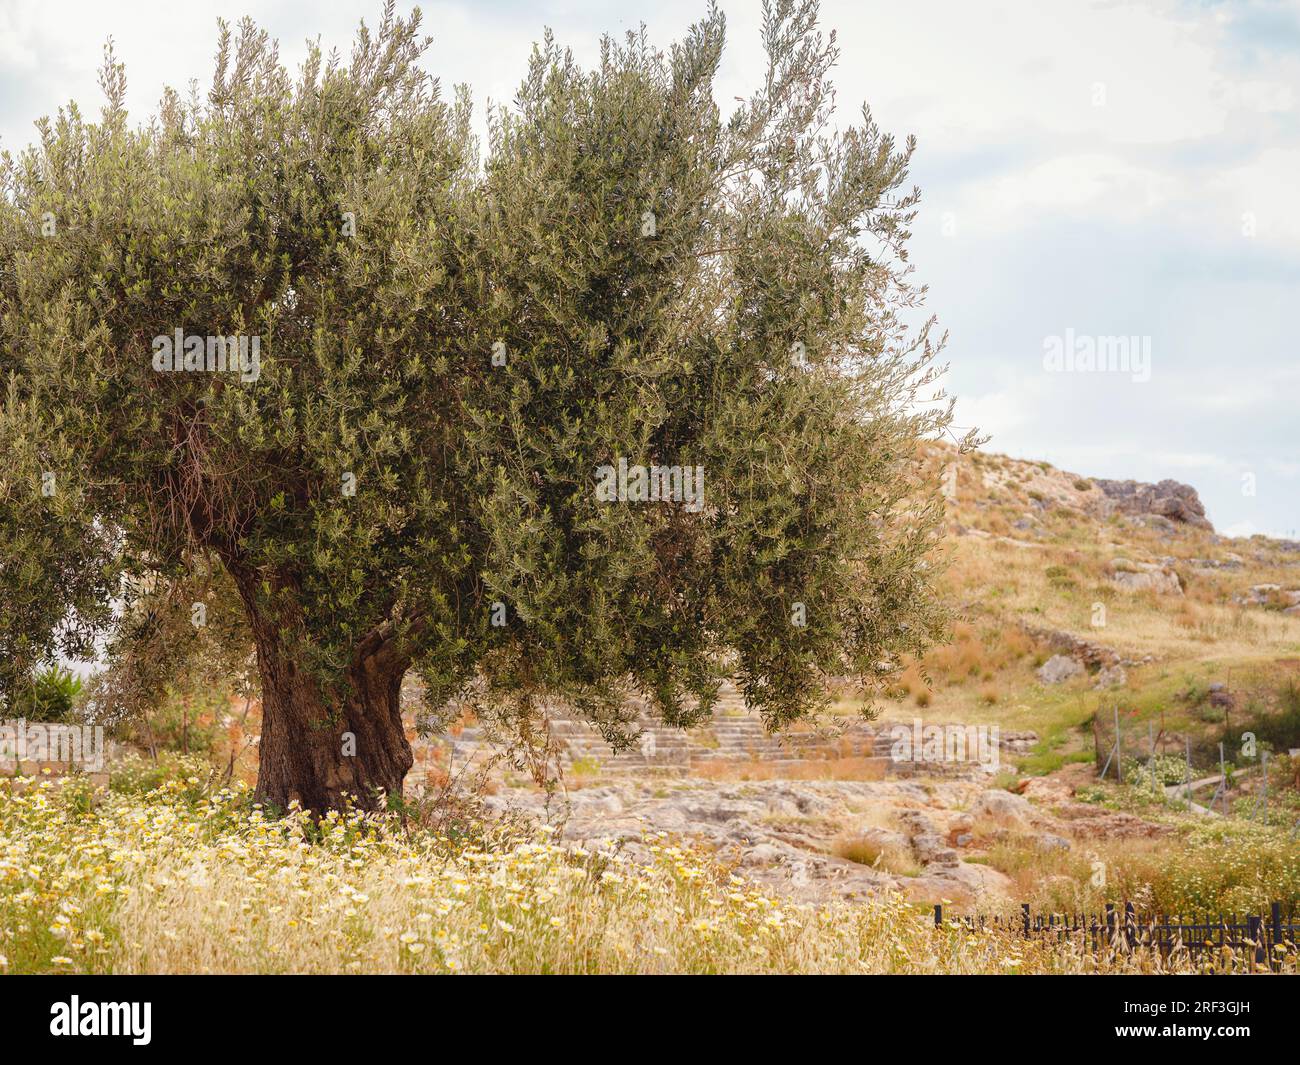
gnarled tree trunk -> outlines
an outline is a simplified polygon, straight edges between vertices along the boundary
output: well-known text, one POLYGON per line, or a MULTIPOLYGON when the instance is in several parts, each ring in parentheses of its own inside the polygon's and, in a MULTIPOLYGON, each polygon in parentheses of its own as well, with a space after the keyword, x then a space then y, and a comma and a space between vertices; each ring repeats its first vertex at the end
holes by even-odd
POLYGON ((345 806, 349 801, 367 810, 382 804, 381 793, 401 795, 404 778, 414 762, 401 717, 400 686, 408 664, 390 646, 373 637, 360 642, 348 671, 346 692, 334 702, 324 697, 317 679, 302 668, 293 644, 284 640, 277 620, 264 616, 250 600, 251 584, 235 576, 246 605, 255 642, 262 689, 262 721, 256 800, 286 810, 292 801, 318 814, 345 806))

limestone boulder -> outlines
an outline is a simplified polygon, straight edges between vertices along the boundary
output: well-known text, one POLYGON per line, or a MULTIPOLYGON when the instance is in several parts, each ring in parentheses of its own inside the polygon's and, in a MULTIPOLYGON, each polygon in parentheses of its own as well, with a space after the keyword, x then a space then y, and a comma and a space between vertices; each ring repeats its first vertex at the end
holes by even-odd
POLYGON ((1051 656, 1037 671, 1037 676, 1041 683, 1052 685, 1062 683, 1085 672, 1083 665, 1073 658, 1065 655, 1057 655, 1051 656))
POLYGON ((1177 573, 1170 567, 1156 563, 1135 562, 1124 558, 1116 558, 1108 565, 1108 575, 1111 582, 1118 587, 1129 592, 1151 591, 1159 595, 1183 596, 1183 589, 1177 573))

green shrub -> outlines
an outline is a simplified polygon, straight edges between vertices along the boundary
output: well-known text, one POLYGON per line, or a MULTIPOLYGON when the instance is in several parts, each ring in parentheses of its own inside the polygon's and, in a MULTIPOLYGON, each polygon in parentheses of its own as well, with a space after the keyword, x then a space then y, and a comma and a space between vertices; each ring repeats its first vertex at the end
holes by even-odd
POLYGON ((1250 716, 1247 730, 1254 732, 1259 741, 1276 751, 1286 751, 1300 746, 1300 686, 1292 679, 1285 682, 1278 693, 1279 709, 1276 713, 1258 712, 1250 716))
POLYGON ((82 680, 70 671, 59 667, 52 667, 33 674, 30 687, 19 689, 12 698, 9 709, 11 716, 35 722, 56 723, 66 723, 72 719, 76 701, 82 690, 82 680))
POLYGON ((1251 699, 1239 719, 1233 719, 1220 738, 1226 750, 1235 750, 1241 745, 1243 733, 1253 733, 1260 747, 1280 754, 1300 746, 1300 686, 1292 679, 1287 679, 1276 692, 1276 708, 1271 707, 1261 700, 1251 699))
POLYGON ((1068 567, 1061 565, 1053 565, 1046 568, 1045 573, 1050 584, 1055 588, 1065 589, 1076 587, 1077 583, 1068 567))

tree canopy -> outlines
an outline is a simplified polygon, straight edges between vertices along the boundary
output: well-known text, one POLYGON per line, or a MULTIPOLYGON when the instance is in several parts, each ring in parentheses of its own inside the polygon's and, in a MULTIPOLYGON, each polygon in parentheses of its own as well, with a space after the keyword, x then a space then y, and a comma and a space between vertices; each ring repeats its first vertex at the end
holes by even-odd
POLYGON ((222 26, 208 94, 167 92, 146 125, 127 122, 124 69, 108 53, 98 122, 68 105, 29 148, 0 166, 0 690, 55 654, 87 656, 99 641, 157 638, 150 609, 206 595, 233 643, 253 641, 265 707, 260 792, 270 801, 328 808, 344 793, 399 787, 411 756, 394 714, 401 677, 415 670, 433 709, 459 698, 518 724, 546 698, 575 703, 618 745, 636 733, 626 697, 643 696, 667 722, 685 726, 707 714, 724 675, 778 728, 821 704, 830 676, 876 682, 935 633, 940 616, 926 568, 942 506, 918 459, 918 444, 949 423, 929 333, 905 249, 919 193, 904 188, 913 142, 899 146, 870 119, 833 131, 830 72, 838 53, 812 2, 772 0, 763 7, 767 72, 755 92, 724 116, 714 96, 725 18, 712 6, 680 42, 661 52, 640 32, 603 40, 598 64, 586 70, 548 34, 535 48, 514 102, 491 111, 481 153, 466 88, 448 95, 425 70, 419 12, 361 28, 347 62, 314 46, 296 75, 282 66, 275 43, 250 22, 222 26), (601 490, 601 469, 630 469, 613 498, 601 490), (672 499, 639 499, 642 470, 672 499), (356 754, 336 753, 348 733, 356 754))

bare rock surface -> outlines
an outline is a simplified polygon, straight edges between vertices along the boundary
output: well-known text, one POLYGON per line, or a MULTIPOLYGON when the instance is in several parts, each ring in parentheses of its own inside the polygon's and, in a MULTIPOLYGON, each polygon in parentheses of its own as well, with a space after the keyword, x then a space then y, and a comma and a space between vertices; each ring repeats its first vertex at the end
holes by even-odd
POLYGON ((494 811, 529 814, 554 825, 561 841, 584 846, 616 846, 639 855, 658 833, 701 844, 757 882, 803 902, 861 898, 896 891, 917 902, 947 901, 964 907, 997 905, 1016 896, 1012 879, 981 861, 985 847, 1012 836, 1045 853, 1073 848, 1075 839, 1110 835, 1134 837, 1158 834, 1162 827, 1074 800, 1071 780, 1031 782, 1034 800, 973 780, 944 778, 870 781, 786 780, 723 782, 686 778, 659 781, 619 777, 608 784, 574 789, 546 805, 543 794, 529 787, 505 788, 487 800, 494 811), (861 859, 889 851, 894 861, 861 859), (848 839, 860 849, 851 850, 840 846, 848 839))
POLYGON ((1213 527, 1205 515, 1205 509, 1194 487, 1169 479, 1153 484, 1128 480, 1093 479, 1093 484, 1103 492, 1111 508, 1121 513, 1137 516, 1152 516, 1211 531, 1213 527))
POLYGON ((1036 675, 1042 683, 1052 685, 1061 683, 1084 673, 1084 666, 1075 659, 1066 655, 1058 654, 1048 659, 1037 671, 1036 675))
POLYGON ((1300 589, 1286 589, 1281 585, 1273 583, 1264 583, 1252 586, 1243 596, 1237 597, 1236 601, 1244 605, 1276 609, 1283 613, 1292 615, 1300 613, 1300 589))
POLYGON ((1127 591, 1133 592, 1149 590, 1157 594, 1183 596, 1183 590, 1177 572, 1169 566, 1158 563, 1135 562, 1124 558, 1116 558, 1108 564, 1109 577, 1112 583, 1127 591))
POLYGON ((1122 687, 1127 684, 1127 673, 1121 665, 1107 666, 1098 672, 1093 685, 1095 689, 1106 689, 1122 687))

